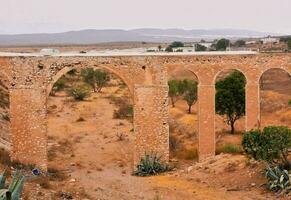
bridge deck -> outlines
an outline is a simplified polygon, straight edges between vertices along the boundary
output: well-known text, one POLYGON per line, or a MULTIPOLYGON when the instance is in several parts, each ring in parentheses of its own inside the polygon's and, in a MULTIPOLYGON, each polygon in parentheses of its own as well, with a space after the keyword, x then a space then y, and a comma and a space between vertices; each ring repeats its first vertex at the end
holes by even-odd
MULTIPOLYGON (((155 52, 157 53, 149 52, 134 52, 114 51, 110 51, 106 52, 91 52, 85 53, 71 52, 67 52, 56 54, 50 55, 48 56, 57 57, 75 57, 73 56, 80 57, 102 57, 106 56, 110 57, 115 56, 185 56, 206 55, 251 55, 258 54, 258 52, 250 51, 221 51, 199 52, 174 52, 170 53, 164 52, 155 52)), ((47 56, 40 53, 25 53, 5 52, 0 52, 0 57, 40 57, 47 56)))

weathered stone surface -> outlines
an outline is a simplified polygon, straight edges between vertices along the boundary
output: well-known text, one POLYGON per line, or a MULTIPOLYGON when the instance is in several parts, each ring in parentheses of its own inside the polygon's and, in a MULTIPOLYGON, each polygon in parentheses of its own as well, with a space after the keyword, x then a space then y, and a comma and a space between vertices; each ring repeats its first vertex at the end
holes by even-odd
POLYGON ((215 154, 215 108, 214 104, 215 90, 214 88, 216 77, 220 72, 226 69, 236 69, 242 72, 247 79, 246 94, 246 130, 260 126, 259 80, 262 74, 269 69, 276 68, 284 69, 291 74, 291 54, 258 54, 256 55, 218 55, 208 56, 204 55, 178 56, 141 56, 73 57, 0 57, 0 78, 8 79, 10 92, 11 138, 12 147, 11 154, 13 159, 26 163, 34 163, 45 169, 47 160, 46 111, 47 96, 55 82, 63 75, 74 68, 95 67, 102 68, 117 75, 125 82, 134 98, 134 111, 135 149, 134 163, 138 162, 145 152, 154 151, 162 156, 164 160, 168 160, 169 152, 169 133, 168 124, 167 71, 177 68, 187 70, 196 75, 199 81, 198 97, 199 101, 199 160, 215 154))

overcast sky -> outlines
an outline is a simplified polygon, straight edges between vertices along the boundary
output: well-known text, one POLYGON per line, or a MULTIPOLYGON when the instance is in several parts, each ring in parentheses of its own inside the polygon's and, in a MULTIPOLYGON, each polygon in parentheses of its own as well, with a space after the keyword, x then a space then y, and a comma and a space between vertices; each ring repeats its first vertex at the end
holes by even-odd
POLYGON ((0 34, 13 33, 58 32, 93 28, 94 29, 101 29, 116 28, 121 29, 144 28, 173 28, 196 29, 231 28, 247 29, 272 32, 277 33, 287 33, 291 34, 291 0, 0 0, 1 4, 0 9, 0 34))

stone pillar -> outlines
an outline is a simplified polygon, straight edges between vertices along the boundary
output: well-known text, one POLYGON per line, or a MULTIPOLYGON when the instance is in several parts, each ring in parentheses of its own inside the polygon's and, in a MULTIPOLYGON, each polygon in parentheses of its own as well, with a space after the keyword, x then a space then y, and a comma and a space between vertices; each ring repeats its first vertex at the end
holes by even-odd
POLYGON ((48 169, 47 168, 47 141, 46 112, 46 91, 41 88, 36 89, 28 88, 24 89, 20 88, 21 89, 11 89, 10 94, 10 105, 11 127, 11 156, 12 160, 20 162, 24 164, 32 164, 44 170, 48 169))
POLYGON ((199 85, 198 88, 198 100, 199 106, 198 110, 199 118, 199 125, 198 142, 199 140, 198 149, 199 161, 201 161, 208 157, 214 156, 215 154, 215 144, 216 146, 215 139, 215 86, 213 85, 199 85))
POLYGON ((248 130, 260 128, 260 90, 258 82, 257 84, 253 83, 254 84, 247 84, 246 87, 246 128, 247 132, 248 130))
POLYGON ((168 162, 169 158, 169 136, 168 113, 168 86, 152 85, 142 86, 144 85, 135 85, 134 90, 134 128, 135 138, 134 161, 134 169, 142 157, 144 157, 145 153, 157 153, 161 158, 164 162, 168 162))

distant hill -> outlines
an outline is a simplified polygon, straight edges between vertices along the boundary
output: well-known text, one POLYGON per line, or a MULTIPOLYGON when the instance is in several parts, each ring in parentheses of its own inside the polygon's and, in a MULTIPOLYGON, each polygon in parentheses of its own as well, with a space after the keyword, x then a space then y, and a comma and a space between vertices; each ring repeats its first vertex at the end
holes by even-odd
POLYGON ((178 29, 142 29, 124 30, 118 29, 98 30, 90 29, 88 30, 72 31, 61 33, 28 34, 6 35, 0 35, 0 46, 34 45, 64 45, 77 44, 81 45, 102 43, 111 42, 130 42, 134 41, 157 42, 170 42, 176 40, 187 42, 198 41, 202 39, 209 40, 220 38, 224 37, 232 39, 238 38, 261 37, 269 35, 274 35, 276 34, 260 32, 248 30, 228 29, 211 29, 207 30, 201 29, 190 30, 178 29))

